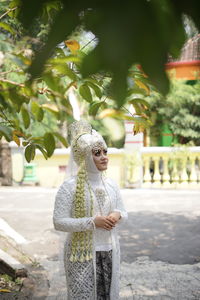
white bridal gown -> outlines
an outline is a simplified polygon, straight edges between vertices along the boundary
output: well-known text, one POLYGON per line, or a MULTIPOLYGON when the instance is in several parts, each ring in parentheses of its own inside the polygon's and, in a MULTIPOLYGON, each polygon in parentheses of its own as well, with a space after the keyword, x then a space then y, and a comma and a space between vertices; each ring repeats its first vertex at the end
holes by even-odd
MULTIPOLYGON (((96 295, 95 270, 96 266, 95 261, 95 251, 108 251, 112 249, 112 278, 110 296, 110 300, 119 300, 119 287, 120 265, 120 250, 118 238, 118 228, 123 221, 127 218, 127 214, 124 208, 119 189, 115 183, 115 182, 107 178, 102 179, 101 172, 94 171, 96 172, 88 172, 88 178, 93 192, 94 204, 94 216, 92 217, 76 218, 72 218, 73 198, 76 187, 76 177, 66 180, 61 186, 57 192, 53 217, 55 229, 61 231, 68 233, 66 237, 64 260, 67 283, 68 300, 96 300, 96 295), (69 262, 71 239, 72 232, 80 232, 86 230, 91 230, 93 233, 93 260, 82 263, 80 262, 69 262), (118 224, 110 232, 103 229, 94 228, 93 218, 95 215, 107 215, 114 211, 119 211, 121 215, 121 218, 118 224), (96 191, 105 194, 105 199, 100 212, 99 201, 97 202, 96 191)), ((86 208, 89 207, 90 195, 86 185, 86 208)))

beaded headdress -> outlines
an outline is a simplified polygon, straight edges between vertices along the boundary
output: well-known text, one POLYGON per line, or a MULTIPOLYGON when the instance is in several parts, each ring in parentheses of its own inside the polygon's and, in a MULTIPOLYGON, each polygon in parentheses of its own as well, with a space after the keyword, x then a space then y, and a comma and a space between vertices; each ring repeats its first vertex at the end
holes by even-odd
MULTIPOLYGON (((92 129, 91 125, 87 122, 83 120, 79 121, 76 121, 69 126, 69 135, 73 157, 78 167, 77 179, 75 192, 74 197, 73 217, 76 218, 93 217, 93 198, 90 185, 87 174, 87 165, 88 157, 91 157, 92 153, 92 149, 99 148, 107 148, 105 141, 99 133, 92 129), (86 188, 89 190, 90 198, 89 208, 86 208, 86 188)), ((82 262, 90 260, 93 258, 92 251, 92 231, 84 231, 80 232, 74 232, 72 235, 72 241, 70 261, 74 262, 78 261, 82 262)))
POLYGON ((82 121, 76 121, 72 123, 69 127, 69 136, 72 150, 74 159, 78 166, 80 167, 81 162, 89 155, 91 154, 91 150, 95 148, 107 148, 106 144, 103 138, 98 132, 94 130, 88 122, 84 120, 80 120, 82 121))

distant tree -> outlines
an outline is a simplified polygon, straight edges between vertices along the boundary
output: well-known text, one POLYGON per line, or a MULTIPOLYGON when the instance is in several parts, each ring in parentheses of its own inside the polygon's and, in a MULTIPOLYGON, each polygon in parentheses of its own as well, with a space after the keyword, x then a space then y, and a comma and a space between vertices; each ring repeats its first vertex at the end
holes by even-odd
POLYGON ((160 94, 154 91, 151 96, 147 99, 150 105, 151 110, 153 111, 152 118, 153 125, 150 131, 152 135, 160 136, 161 132, 162 124, 167 124, 173 135, 178 139, 178 143, 185 144, 191 142, 196 146, 200 146, 200 81, 198 81, 192 85, 185 81, 179 81, 177 80, 172 82, 169 94, 165 97, 160 94))

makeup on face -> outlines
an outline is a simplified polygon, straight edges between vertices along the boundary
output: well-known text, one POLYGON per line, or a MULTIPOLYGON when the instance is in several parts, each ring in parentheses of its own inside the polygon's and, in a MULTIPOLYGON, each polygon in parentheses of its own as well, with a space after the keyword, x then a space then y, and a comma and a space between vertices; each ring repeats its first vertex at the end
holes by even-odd
POLYGON ((108 160, 107 153, 107 149, 105 148, 94 148, 93 150, 92 148, 92 153, 94 162, 98 170, 103 171, 107 169, 108 160))

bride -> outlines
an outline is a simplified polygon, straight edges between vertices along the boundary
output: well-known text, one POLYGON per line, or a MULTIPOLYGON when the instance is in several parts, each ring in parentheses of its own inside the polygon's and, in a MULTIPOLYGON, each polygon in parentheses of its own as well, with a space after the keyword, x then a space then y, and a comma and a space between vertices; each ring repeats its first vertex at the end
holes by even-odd
POLYGON ((76 121, 70 125, 69 130, 71 138, 71 144, 70 165, 71 177, 62 184, 57 193, 55 203, 53 219, 55 230, 69 232, 64 248, 64 261, 67 284, 67 288, 68 300, 119 300, 120 253, 119 243, 117 233, 118 225, 127 218, 127 214, 124 208, 118 187, 112 180, 103 176, 103 171, 107 170, 108 160, 106 143, 100 134, 93 130, 90 124, 85 121, 76 121))

